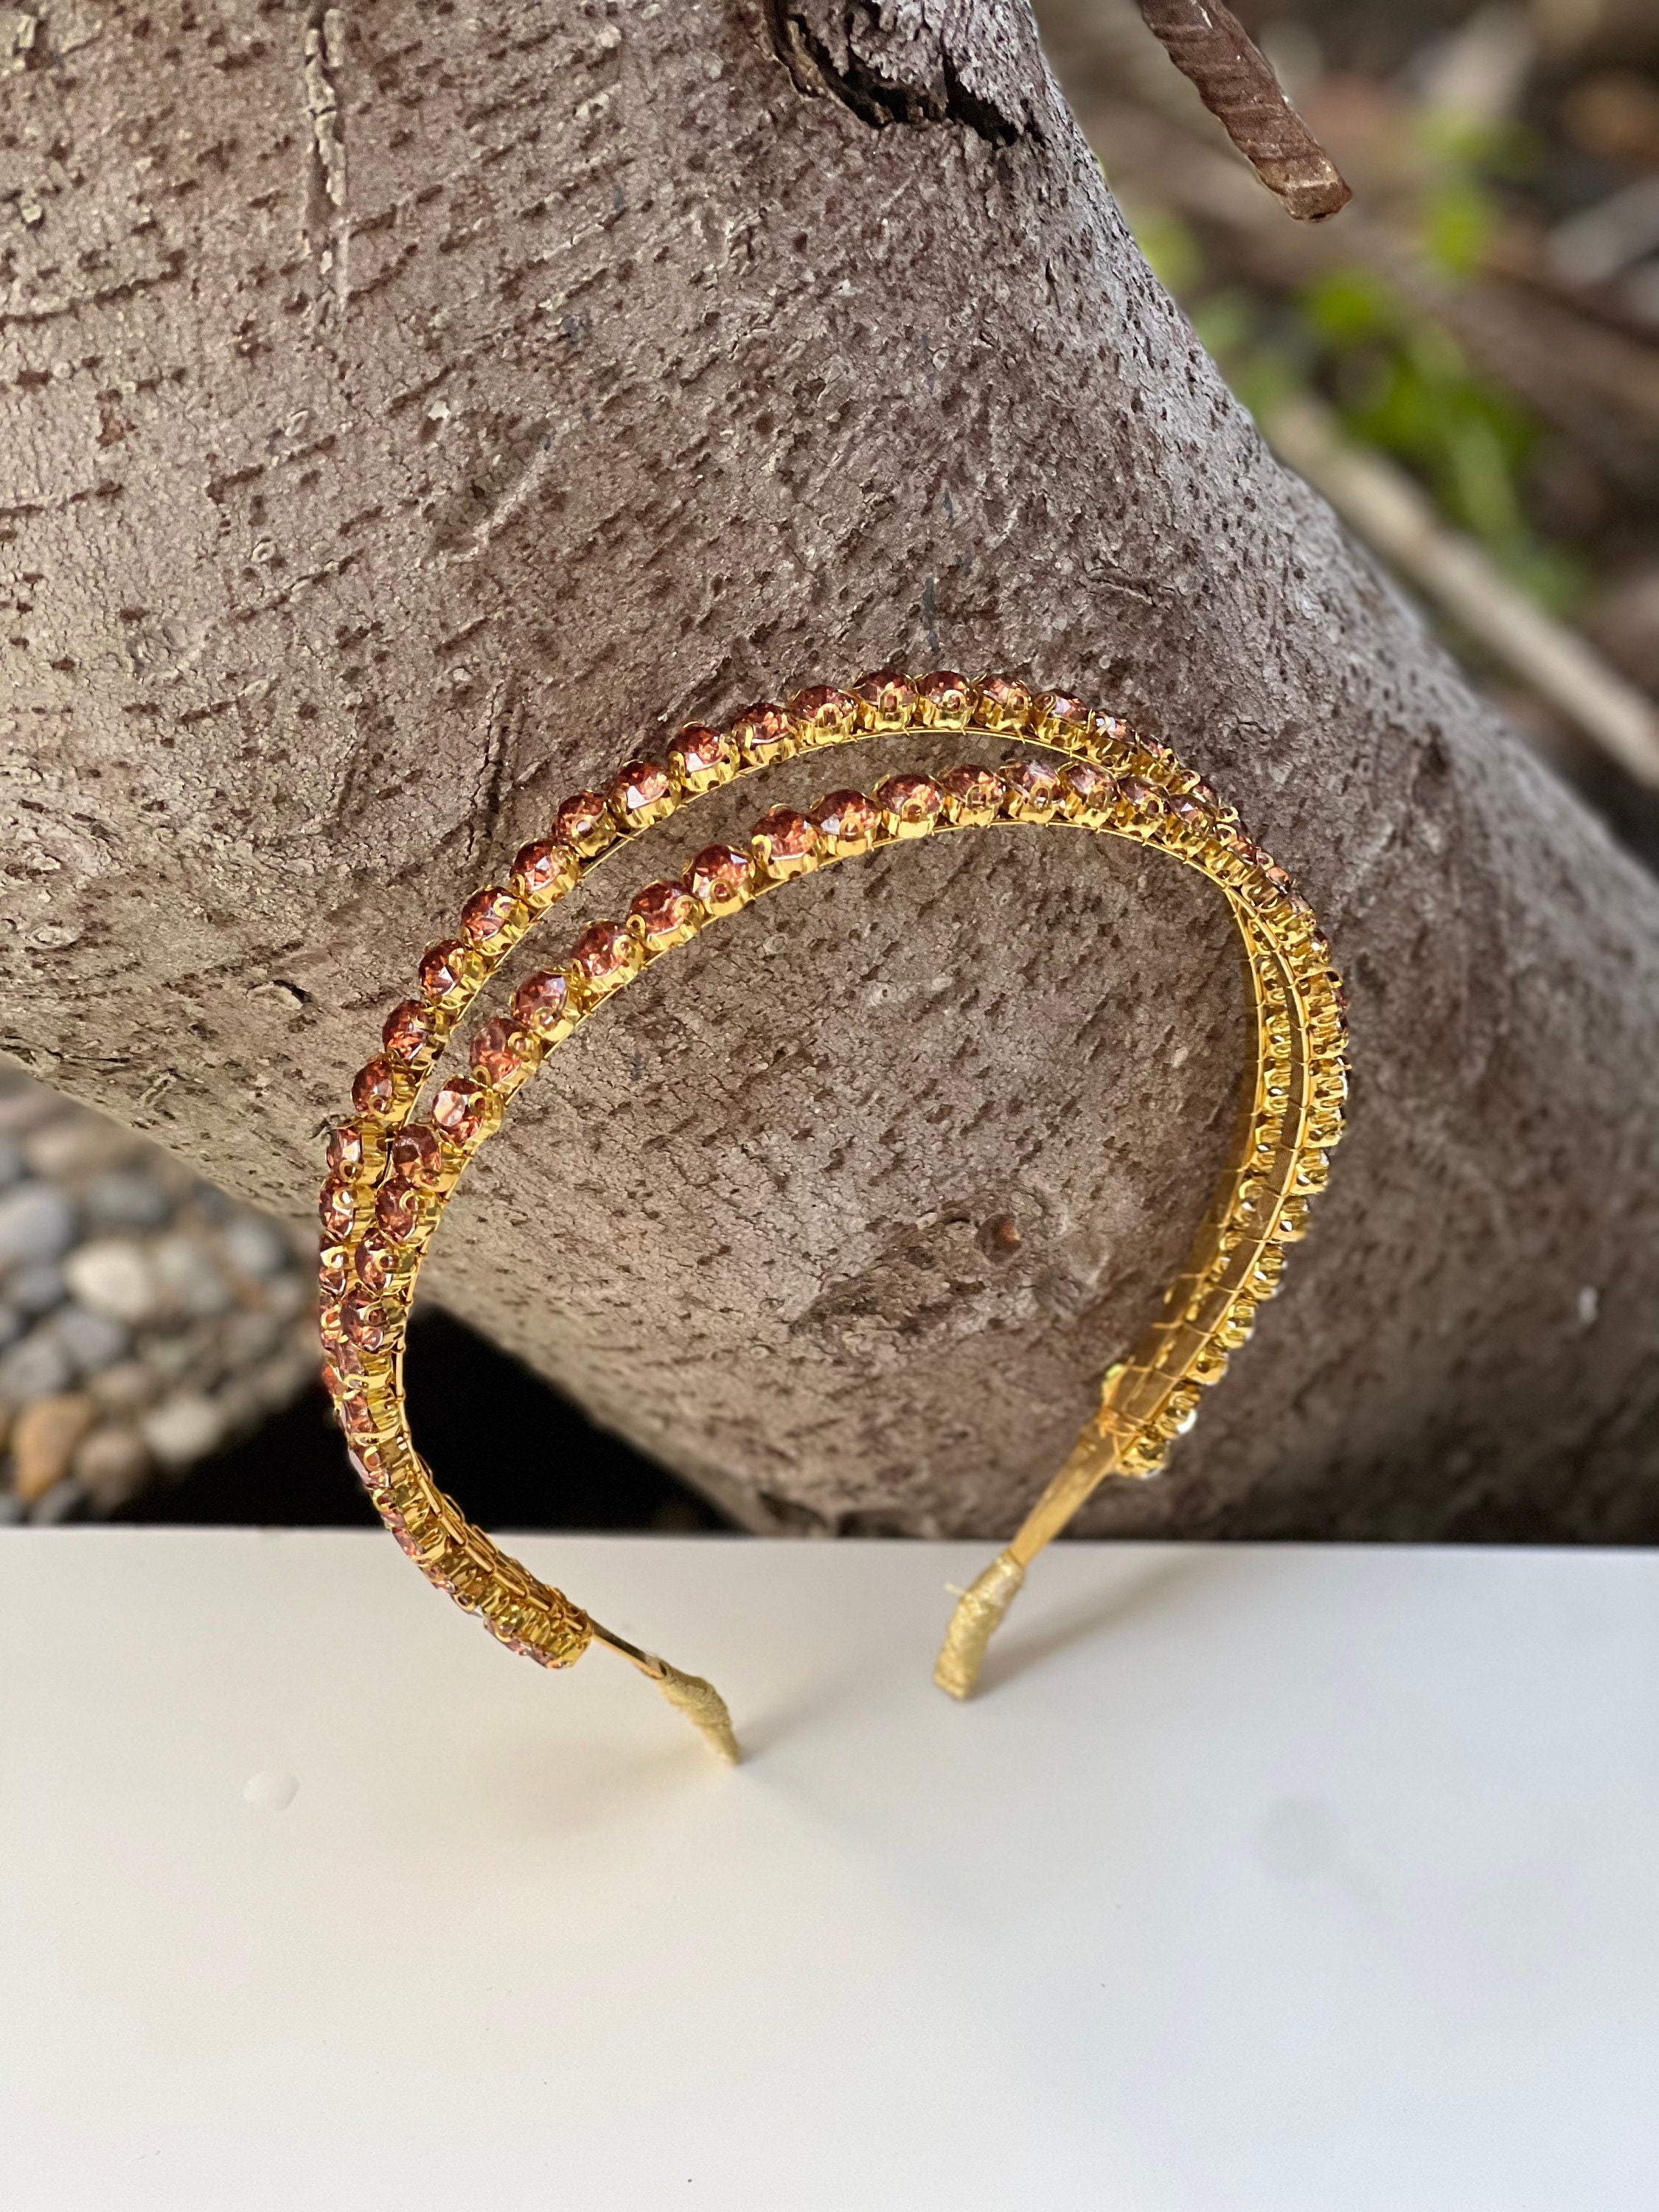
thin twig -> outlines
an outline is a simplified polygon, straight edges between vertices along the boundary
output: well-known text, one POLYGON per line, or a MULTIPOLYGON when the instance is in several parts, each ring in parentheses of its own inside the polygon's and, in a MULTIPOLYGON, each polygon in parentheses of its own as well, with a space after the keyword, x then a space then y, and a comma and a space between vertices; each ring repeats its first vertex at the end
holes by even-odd
POLYGON ((1476 543, 1446 526, 1414 483, 1390 462, 1347 441, 1330 409, 1310 394, 1280 401, 1264 415, 1262 430, 1279 456, 1327 498, 1355 533, 1437 605, 1472 639, 1649 789, 1659 789, 1659 707, 1608 665, 1584 637, 1553 618, 1505 578, 1476 543))
POLYGON ((1349 201, 1352 191, 1334 163, 1289 101, 1268 63, 1234 15, 1218 0, 1139 0, 1144 20, 1262 180, 1294 217, 1314 222, 1334 216, 1349 201))

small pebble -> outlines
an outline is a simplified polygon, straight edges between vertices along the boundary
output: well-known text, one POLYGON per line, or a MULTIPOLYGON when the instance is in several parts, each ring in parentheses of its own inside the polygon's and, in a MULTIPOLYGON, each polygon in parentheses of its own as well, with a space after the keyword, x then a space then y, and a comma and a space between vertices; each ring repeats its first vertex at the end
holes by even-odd
POLYGON ((153 1316, 161 1301, 160 1287, 144 1251, 129 1240, 108 1238, 90 1242, 74 1251, 64 1263, 64 1273, 76 1297, 89 1309, 125 1322, 137 1324, 153 1316))
POLYGON ((52 1120, 30 1132, 23 1140, 24 1155, 36 1175, 55 1180, 88 1174, 122 1158, 132 1155, 136 1139, 119 1126, 97 1115, 77 1113, 52 1120))
POLYGON ((73 1303, 61 1309, 53 1318, 52 1328, 82 1377, 89 1376, 122 1359, 129 1346, 130 1333, 122 1322, 73 1303))
POLYGON ((83 1486, 72 1475, 66 1475, 34 1502, 29 1512, 29 1520, 37 1526, 54 1525, 65 1520, 87 1503, 87 1493, 83 1486))
POLYGON ((243 1274, 260 1280, 280 1273, 290 1264, 290 1248, 280 1231, 272 1224, 252 1214, 242 1213, 231 1216, 219 1231, 219 1243, 234 1267, 243 1274))
POLYGON ((268 1407, 256 1376, 243 1375, 228 1382, 214 1393, 214 1402, 219 1410, 224 1434, 227 1438, 237 1437, 254 1429, 264 1417, 268 1407))
POLYGON ((75 1211, 68 1198, 53 1185, 27 1180, 0 1194, 0 1267, 60 1259, 74 1240, 76 1226, 75 1211))
POLYGON ((88 1398, 79 1393, 64 1393, 38 1397, 17 1415, 11 1436, 14 1489, 27 1505, 42 1498, 68 1472, 77 1446, 96 1421, 96 1408, 88 1398))
POLYGON ((67 1294, 67 1285, 61 1267, 55 1261, 39 1261, 14 1270, 6 1283, 8 1302, 26 1316, 37 1316, 48 1312, 62 1304, 67 1294))
POLYGON ((137 1165, 109 1169, 97 1176, 83 1195, 88 1217, 96 1227, 106 1230, 158 1228, 169 1219, 174 1208, 168 1194, 154 1176, 137 1165))
POLYGON ((287 1405, 315 1379, 318 1360, 310 1251, 298 1231, 198 1178, 179 1160, 40 1085, 9 1064, 0 1064, 0 1518, 58 1519, 80 1511, 112 1512, 155 1475, 156 1462, 181 1469, 287 1405), (18 1435, 24 1463, 5 1450, 9 1428, 18 1435))
POLYGON ((198 1391, 179 1391, 159 1403, 141 1418, 141 1433, 157 1460, 165 1467, 179 1468, 210 1454, 222 1440, 223 1419, 214 1403, 198 1391))
POLYGON ((72 1362, 48 1325, 42 1325, 0 1354, 0 1397, 17 1407, 68 1388, 75 1377, 72 1362))
POLYGON ((181 1208, 194 1200, 205 1188, 183 1162, 165 1152, 151 1149, 144 1157, 144 1167, 170 1195, 176 1208, 181 1208))
POLYGON ((88 1378, 88 1388, 90 1394, 104 1410, 116 1415, 133 1413, 153 1402, 161 1391, 162 1382, 153 1368, 135 1358, 119 1361, 88 1378))
POLYGON ((106 1425, 89 1432, 76 1448, 71 1470, 100 1510, 110 1513, 125 1503, 142 1488, 151 1466, 150 1452, 137 1431, 124 1425, 106 1425))
POLYGON ((138 1349, 144 1363, 167 1384, 175 1384, 186 1376, 194 1376, 208 1364, 206 1357, 210 1340, 199 1327, 146 1336, 138 1349))
POLYGON ((229 1310, 234 1298, 225 1276, 203 1243, 180 1233, 158 1238, 149 1254, 153 1273, 172 1304, 194 1318, 211 1318, 229 1310))
POLYGON ((297 1270, 273 1278, 267 1285, 265 1303, 268 1310, 285 1320, 291 1319, 309 1310, 314 1310, 318 1295, 314 1268, 303 1273, 297 1270))
POLYGON ((267 1310, 245 1309, 228 1316, 222 1333, 221 1343, 226 1370, 233 1372, 252 1367, 274 1350, 283 1336, 283 1322, 267 1310))
POLYGON ((0 1097, 0 1131, 17 1134, 36 1127, 58 1110, 60 1102, 49 1091, 24 1079, 21 1085, 0 1097))
POLYGON ((253 1380, 264 1405, 272 1412, 282 1408, 317 1377, 318 1362, 300 1350, 290 1350, 260 1369, 253 1380))

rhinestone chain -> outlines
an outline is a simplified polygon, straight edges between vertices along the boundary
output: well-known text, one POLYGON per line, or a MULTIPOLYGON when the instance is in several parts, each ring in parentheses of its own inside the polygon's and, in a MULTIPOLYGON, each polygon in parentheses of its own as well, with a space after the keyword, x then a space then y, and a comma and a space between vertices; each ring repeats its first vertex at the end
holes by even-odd
POLYGON ((424 1574, 513 1649, 553 1668, 574 1663, 595 1633, 586 1614, 500 1550, 435 1484, 409 1431, 401 1361, 413 1286, 432 1233, 460 1176, 545 1057, 645 969, 726 915, 823 866, 895 844, 998 823, 1078 827, 1166 851, 1220 887, 1246 950, 1257 1034, 1254 1076, 1232 1159, 1197 1243, 1157 1320, 1103 1381, 1100 1407, 1026 1525, 1035 1550, 1106 1474, 1143 1477, 1157 1473, 1281 1279, 1285 1247, 1301 1237, 1342 1127, 1346 1085, 1345 994, 1310 906, 1210 787, 1164 746, 1066 695, 1031 692, 1015 679, 881 671, 843 690, 819 686, 745 709, 725 728, 684 727, 660 760, 630 760, 606 790, 580 792, 558 808, 549 835, 519 851, 506 884, 484 887, 462 907, 459 935, 430 946, 419 964, 419 992, 386 1018, 381 1050, 355 1079, 352 1115, 331 1135, 320 1202, 323 1371, 356 1470, 384 1522, 424 1574), (1053 756, 886 778, 872 792, 836 790, 805 812, 775 806, 743 843, 706 847, 677 878, 647 885, 618 921, 598 921, 580 933, 563 963, 535 971, 469 1040, 469 1073, 448 1075, 418 1119, 421 1092, 460 1019, 513 950, 599 861, 703 794, 786 758, 908 728, 995 733, 1053 756))

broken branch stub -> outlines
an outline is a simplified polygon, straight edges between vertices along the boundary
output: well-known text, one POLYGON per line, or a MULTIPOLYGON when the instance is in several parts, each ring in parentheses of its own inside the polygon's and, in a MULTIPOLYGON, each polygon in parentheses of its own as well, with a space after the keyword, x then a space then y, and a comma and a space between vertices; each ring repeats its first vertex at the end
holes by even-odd
POLYGON ((1350 187, 1281 88, 1275 73, 1242 25, 1220 0, 1139 0, 1143 18, 1255 172, 1293 216, 1307 221, 1322 221, 1339 212, 1352 197, 1350 187))

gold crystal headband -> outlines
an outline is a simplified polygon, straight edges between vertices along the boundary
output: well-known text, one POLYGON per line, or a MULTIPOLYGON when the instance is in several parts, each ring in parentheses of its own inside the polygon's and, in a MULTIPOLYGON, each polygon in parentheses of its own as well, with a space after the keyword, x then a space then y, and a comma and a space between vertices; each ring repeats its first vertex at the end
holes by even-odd
POLYGON ((581 792, 558 808, 550 836, 520 850, 507 885, 483 888, 462 908, 460 935, 430 947, 420 963, 420 992, 386 1018, 382 1049, 355 1079, 353 1116, 331 1134, 320 1201, 323 1372, 359 1474, 384 1522, 426 1575, 511 1648, 550 1667, 570 1666, 595 1639, 628 1657, 732 1759, 737 1750, 725 1705, 709 1685, 628 1644, 501 1552, 436 1485, 410 1436, 400 1363, 414 1282, 433 1231, 461 1175, 544 1058, 634 977, 722 916, 822 867, 890 845, 998 823, 1073 826, 1164 850, 1220 888, 1243 941, 1255 1017, 1255 1062, 1232 1158, 1196 1243, 1156 1320, 1104 1377, 1099 1408, 1009 1546, 959 1600, 934 1677, 958 1698, 972 1689, 988 1641, 1034 1559, 1105 1477, 1154 1474, 1279 1282, 1285 1246, 1300 1237, 1342 1126, 1346 1079, 1343 988, 1310 907, 1204 781, 1161 744, 1072 698, 994 677, 974 684, 949 672, 913 679, 886 670, 858 679, 848 692, 821 686, 744 710, 726 729, 683 728, 661 761, 632 760, 605 792, 581 792), (965 764, 941 775, 892 775, 870 793, 838 789, 805 812, 774 807, 744 843, 706 847, 680 875, 641 890, 621 921, 596 921, 580 934, 565 963, 532 972, 470 1041, 470 1073, 448 1076, 417 1119, 420 1094, 457 1022, 516 945, 604 857, 705 793, 789 757, 909 728, 996 733, 1061 758, 1058 765, 1024 752, 994 769, 965 764))

